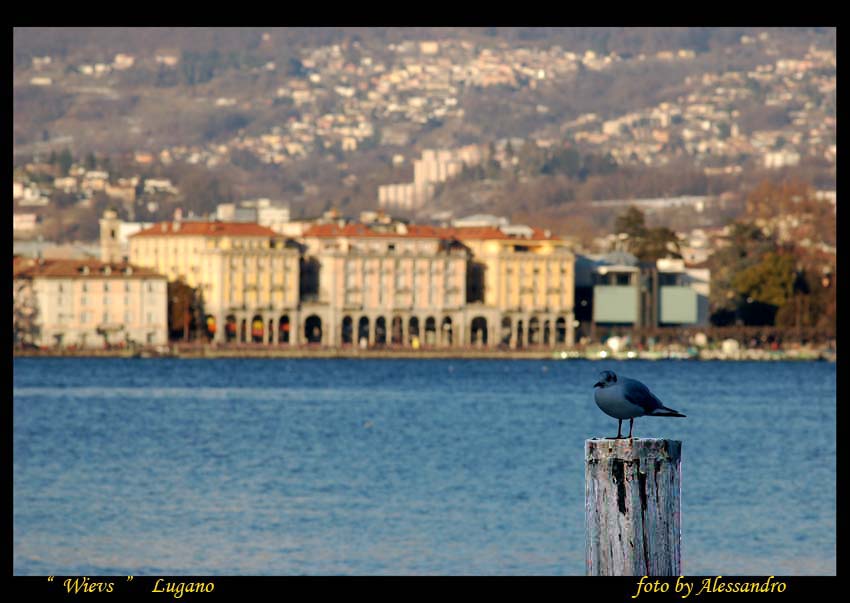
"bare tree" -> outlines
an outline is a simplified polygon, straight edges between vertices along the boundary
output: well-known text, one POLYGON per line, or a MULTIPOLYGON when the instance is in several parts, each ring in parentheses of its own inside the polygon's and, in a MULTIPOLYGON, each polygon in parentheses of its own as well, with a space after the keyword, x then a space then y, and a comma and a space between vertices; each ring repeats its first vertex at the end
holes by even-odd
POLYGON ((13 286, 13 325, 14 343, 15 347, 34 346, 40 335, 40 329, 38 321, 38 313, 37 299, 34 293, 32 279, 16 279, 13 286))

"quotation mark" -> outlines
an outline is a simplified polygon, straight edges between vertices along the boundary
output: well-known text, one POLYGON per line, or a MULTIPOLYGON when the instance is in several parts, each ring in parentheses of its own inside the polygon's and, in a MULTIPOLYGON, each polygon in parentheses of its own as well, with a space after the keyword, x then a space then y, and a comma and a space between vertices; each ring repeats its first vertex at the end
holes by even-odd
POLYGON ((48 578, 48 582, 52 582, 54 580, 54 576, 49 576, 48 578))
POLYGON ((127 579, 128 582, 133 580, 133 576, 128 576, 127 579))

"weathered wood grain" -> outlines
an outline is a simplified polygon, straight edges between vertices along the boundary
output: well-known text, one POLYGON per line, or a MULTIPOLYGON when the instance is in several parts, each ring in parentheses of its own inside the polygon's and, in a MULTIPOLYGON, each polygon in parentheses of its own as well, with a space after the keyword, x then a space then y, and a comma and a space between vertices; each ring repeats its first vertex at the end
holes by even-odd
POLYGON ((681 441, 658 439, 592 439, 585 442, 586 511, 586 571, 587 575, 676 576, 681 575, 681 441))

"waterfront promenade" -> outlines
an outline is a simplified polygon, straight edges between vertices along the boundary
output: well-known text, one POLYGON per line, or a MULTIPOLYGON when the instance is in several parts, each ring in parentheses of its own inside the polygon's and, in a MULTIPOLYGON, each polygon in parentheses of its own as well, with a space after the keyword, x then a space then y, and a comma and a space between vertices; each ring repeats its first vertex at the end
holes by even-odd
POLYGON ((819 360, 836 361, 836 351, 826 346, 801 346, 777 350, 744 348, 733 352, 726 352, 721 349, 668 347, 649 350, 623 350, 616 353, 603 346, 591 346, 573 349, 529 348, 522 349, 459 347, 434 347, 418 348, 385 346, 368 348, 349 346, 335 348, 310 345, 271 347, 262 344, 218 345, 173 344, 166 346, 154 346, 132 349, 124 348, 102 349, 14 349, 15 356, 42 357, 138 357, 142 358, 161 357, 196 358, 289 358, 438 359, 442 358, 483 359, 565 360, 576 359, 599 360, 720 360, 724 361, 745 360, 773 361, 790 360, 819 360))

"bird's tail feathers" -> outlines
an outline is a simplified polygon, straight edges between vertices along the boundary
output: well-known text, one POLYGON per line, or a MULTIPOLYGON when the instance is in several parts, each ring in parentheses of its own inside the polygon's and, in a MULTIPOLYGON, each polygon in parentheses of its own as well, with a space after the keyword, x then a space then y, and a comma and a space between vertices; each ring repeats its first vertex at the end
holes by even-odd
POLYGON ((651 416, 668 417, 681 417, 685 418, 687 415, 682 414, 675 410, 663 406, 651 413, 651 416))

